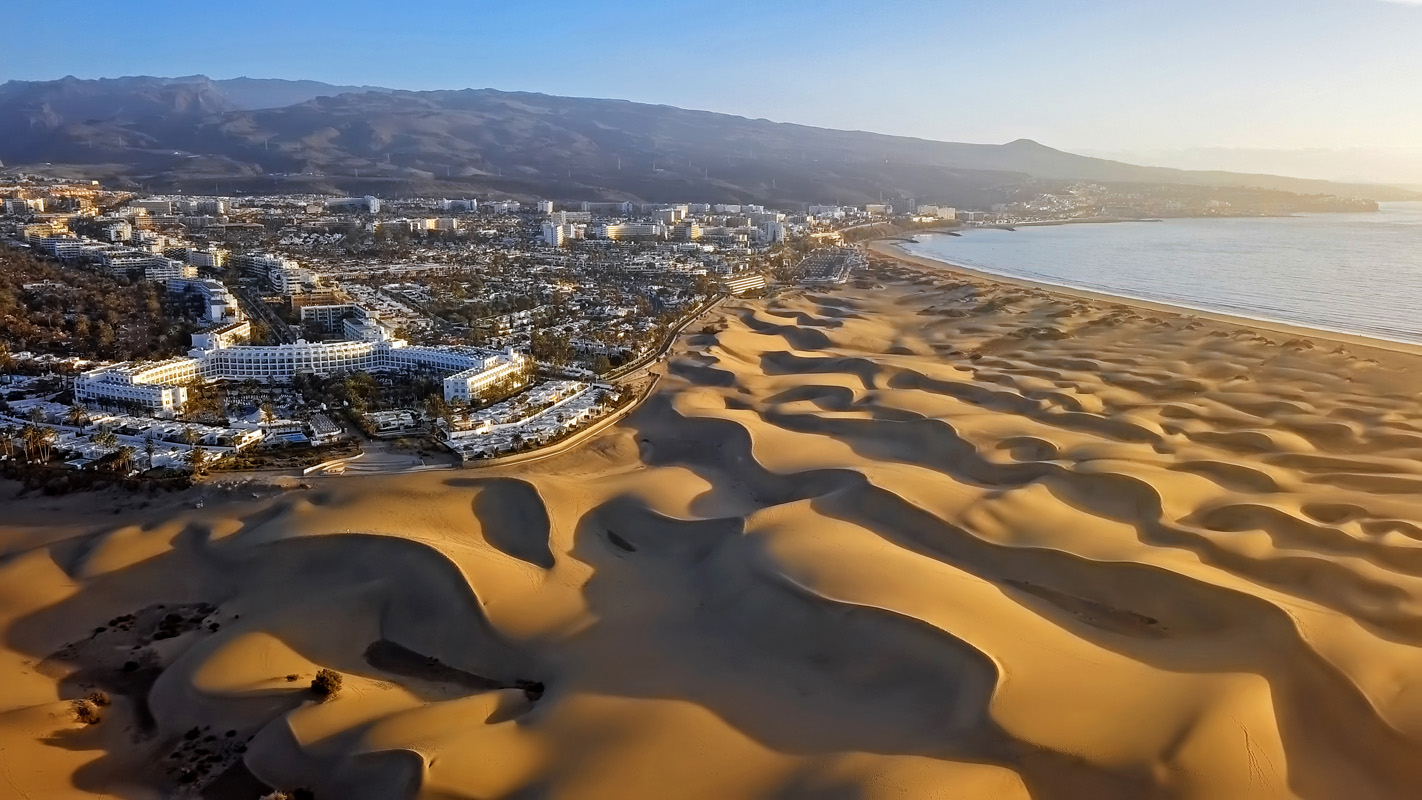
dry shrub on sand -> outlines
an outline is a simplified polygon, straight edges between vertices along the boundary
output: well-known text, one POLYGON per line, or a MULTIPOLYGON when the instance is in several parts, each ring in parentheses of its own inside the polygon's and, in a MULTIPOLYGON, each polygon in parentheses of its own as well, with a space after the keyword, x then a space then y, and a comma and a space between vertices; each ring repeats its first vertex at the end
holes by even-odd
POLYGON ((311 683, 311 691, 322 701, 328 700, 338 694, 342 687, 342 674, 329 669, 320 669, 311 683))
POLYGON ((91 725, 99 723, 102 719, 98 705, 88 698, 71 701, 71 708, 77 721, 85 725, 91 725))

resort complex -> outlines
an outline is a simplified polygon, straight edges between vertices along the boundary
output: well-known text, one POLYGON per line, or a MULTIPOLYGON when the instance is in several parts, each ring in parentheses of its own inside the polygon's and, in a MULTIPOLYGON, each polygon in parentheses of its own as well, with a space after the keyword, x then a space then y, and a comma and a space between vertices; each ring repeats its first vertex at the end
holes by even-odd
POLYGON ((349 372, 396 372, 437 376, 442 380, 446 402, 475 402, 497 387, 525 384, 533 368, 528 358, 511 350, 496 352, 469 347, 419 347, 395 338, 376 341, 298 342, 269 346, 235 345, 193 350, 188 356, 152 363, 121 363, 87 371, 75 380, 74 391, 78 401, 99 406, 139 407, 157 416, 182 413, 187 399, 187 386, 195 381, 252 380, 264 383, 288 383, 298 375, 328 376, 349 372))

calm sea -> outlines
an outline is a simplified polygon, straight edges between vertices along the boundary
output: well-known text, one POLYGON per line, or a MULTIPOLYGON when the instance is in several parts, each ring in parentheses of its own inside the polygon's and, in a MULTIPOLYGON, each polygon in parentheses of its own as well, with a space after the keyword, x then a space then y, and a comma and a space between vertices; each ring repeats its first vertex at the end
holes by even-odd
POLYGON ((1285 218, 1193 219, 1155 222, 1028 227, 1010 231, 969 229, 960 236, 919 235, 919 244, 906 246, 915 255, 959 264, 986 272, 1204 310, 1422 344, 1422 203, 1392 203, 1373 214, 1319 214, 1285 218))

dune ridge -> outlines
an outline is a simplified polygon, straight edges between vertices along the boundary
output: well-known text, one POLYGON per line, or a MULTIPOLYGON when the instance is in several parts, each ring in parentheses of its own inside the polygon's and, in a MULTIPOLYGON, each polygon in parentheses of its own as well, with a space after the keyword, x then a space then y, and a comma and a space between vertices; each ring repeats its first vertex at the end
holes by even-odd
POLYGON ((1422 784, 1422 402, 1422 355, 882 261, 853 286, 729 303, 679 346, 654 394, 629 418, 574 451, 537 464, 469 473, 314 479, 308 488, 206 489, 201 510, 187 497, 115 498, 90 512, 54 499, 8 497, 0 537, 0 792, 19 797, 257 797, 268 788, 313 787, 318 797, 1403 798, 1422 784), (321 667, 345 674, 343 691, 322 704, 305 688, 321 667), (69 702, 98 690, 112 698, 93 726, 75 720, 69 702))

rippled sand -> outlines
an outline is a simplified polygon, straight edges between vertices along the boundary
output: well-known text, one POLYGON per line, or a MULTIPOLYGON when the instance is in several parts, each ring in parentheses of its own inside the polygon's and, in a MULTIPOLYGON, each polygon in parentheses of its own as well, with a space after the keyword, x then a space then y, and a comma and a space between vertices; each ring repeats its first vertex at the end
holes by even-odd
POLYGON ((523 469, 328 479, 287 492, 209 491, 203 510, 187 498, 5 499, 0 531, 0 797, 170 797, 185 785, 214 797, 257 797, 259 785, 315 788, 318 797, 871 798, 1414 797, 1422 786, 1422 414, 1422 359, 988 282, 880 270, 875 284, 735 303, 716 312, 716 332, 689 335, 654 397, 620 426, 573 453, 523 469), (67 702, 100 687, 114 698, 96 726, 77 723, 67 702), (303 689, 321 666, 345 673, 344 691, 319 704, 303 689))

